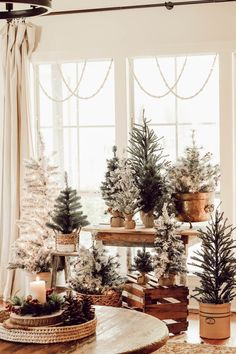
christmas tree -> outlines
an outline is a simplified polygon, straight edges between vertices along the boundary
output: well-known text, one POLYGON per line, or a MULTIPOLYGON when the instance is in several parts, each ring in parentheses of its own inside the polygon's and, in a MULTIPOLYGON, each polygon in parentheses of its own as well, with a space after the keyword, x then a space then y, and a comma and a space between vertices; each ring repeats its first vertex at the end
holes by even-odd
POLYGON ((63 234, 70 234, 78 231, 82 227, 88 225, 87 216, 80 210, 82 207, 79 201, 81 198, 77 195, 77 191, 69 187, 67 173, 65 173, 65 187, 60 193, 58 197, 54 206, 54 210, 51 214, 52 222, 48 222, 46 225, 53 230, 63 234))
POLYGON ((139 271, 141 273, 147 273, 153 271, 152 258, 151 253, 146 251, 146 249, 144 246, 143 249, 137 251, 137 255, 134 258, 134 264, 132 265, 132 269, 135 270, 139 271))
POLYGON ((8 266, 9 269, 23 269, 33 273, 46 272, 50 271, 51 265, 51 252, 53 251, 54 243, 53 232, 46 227, 46 223, 50 220, 50 212, 52 211, 59 188, 57 180, 59 176, 58 167, 52 164, 49 157, 46 156, 44 142, 39 134, 39 145, 38 158, 31 158, 25 161, 24 192, 23 200, 21 202, 21 218, 17 222, 20 232, 20 237, 12 244, 11 251, 11 259, 8 266))
POLYGON ((73 289, 81 293, 88 294, 102 294, 111 289, 117 289, 121 286, 124 281, 124 279, 119 275, 118 271, 120 264, 118 261, 118 257, 109 255, 108 256, 108 251, 93 244, 90 250, 83 247, 80 250, 78 259, 73 263, 72 273, 72 277, 70 281, 70 284, 73 289))
POLYGON ((107 160, 107 170, 105 174, 105 179, 102 183, 100 189, 101 189, 102 197, 105 201, 106 205, 111 208, 112 202, 114 199, 115 192, 114 187, 115 181, 111 179, 111 175, 118 167, 119 163, 119 159, 117 156, 117 147, 113 145, 113 156, 112 158, 107 160))
POLYGON ((220 172, 219 165, 212 165, 210 162, 212 158, 212 154, 208 152, 204 155, 201 155, 202 147, 197 147, 195 139, 195 130, 192 133, 192 145, 186 148, 184 156, 177 161, 169 170, 169 180, 171 185, 174 192, 181 193, 211 192, 215 190, 219 180, 220 176, 220 172))
POLYGON ((174 219, 174 215, 169 216, 166 204, 164 204, 162 214, 158 219, 156 223, 155 253, 154 258, 153 265, 155 273, 158 279, 163 276, 167 277, 172 274, 181 274, 186 272, 186 260, 184 246, 180 236, 176 232, 177 227, 174 219))
POLYGON ((52 164, 49 158, 45 154, 45 147, 40 134, 39 137, 39 154, 38 158, 31 158, 25 161, 24 193, 24 195, 21 205, 21 217, 17 224, 20 230, 20 236, 26 239, 38 239, 39 243, 41 238, 51 240, 53 235, 52 231, 47 228, 46 224, 50 218, 50 213, 53 209, 54 205, 59 189, 57 180, 59 175, 58 167, 52 164))
POLYGON ((115 171, 111 172, 110 180, 115 184, 113 186, 114 198, 111 204, 113 210, 117 210, 126 214, 133 214, 137 211, 139 194, 139 190, 135 183, 134 171, 128 161, 124 159, 119 164, 115 171))
POLYGON ((194 252, 197 255, 192 257, 193 263, 191 264, 200 270, 193 273, 198 276, 200 280, 200 285, 194 289, 195 295, 192 296, 197 300, 203 303, 221 304, 231 302, 236 295, 234 289, 236 284, 235 280, 236 274, 236 264, 235 251, 236 247, 235 242, 232 238, 232 233, 235 228, 228 224, 227 218, 224 220, 224 213, 219 211, 217 207, 214 218, 211 215, 211 220, 205 230, 207 231, 199 230, 200 234, 198 237, 202 240, 201 250, 194 252))
POLYGON ((164 174, 167 163, 164 158, 163 153, 163 149, 160 142, 162 138, 158 138, 152 129, 150 129, 148 125, 149 121, 144 117, 144 110, 143 113, 143 119, 142 124, 135 124, 131 133, 129 142, 130 144, 128 151, 131 155, 130 159, 136 176, 136 183, 139 189, 140 193, 139 207, 145 214, 155 209, 158 214, 160 213, 168 194, 167 187, 164 174))

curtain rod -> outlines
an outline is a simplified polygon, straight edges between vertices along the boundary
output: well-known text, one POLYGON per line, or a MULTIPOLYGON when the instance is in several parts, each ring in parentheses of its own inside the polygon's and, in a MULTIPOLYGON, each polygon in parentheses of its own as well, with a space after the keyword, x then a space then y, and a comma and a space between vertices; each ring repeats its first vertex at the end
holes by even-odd
POLYGON ((187 1, 183 1, 171 2, 172 1, 162 3, 152 4, 131 5, 123 6, 110 7, 90 8, 85 9, 69 10, 51 12, 45 15, 46 16, 70 15, 72 14, 87 13, 99 12, 114 11, 126 10, 137 9, 149 8, 162 7, 166 7, 166 9, 171 10, 176 6, 188 5, 201 4, 209 4, 218 3, 231 2, 235 2, 236 0, 199 0, 193 1, 195 0, 191 0, 187 1))

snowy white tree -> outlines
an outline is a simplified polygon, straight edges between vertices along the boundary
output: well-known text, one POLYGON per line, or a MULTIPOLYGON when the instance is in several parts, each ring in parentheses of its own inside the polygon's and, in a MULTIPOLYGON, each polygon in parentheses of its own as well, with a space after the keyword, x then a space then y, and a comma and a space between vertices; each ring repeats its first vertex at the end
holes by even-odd
POLYGON ((130 165, 127 160, 123 159, 120 163, 116 170, 111 172, 111 176, 110 177, 112 181, 114 180, 115 182, 113 187, 114 191, 114 197, 111 206, 113 210, 117 210, 126 214, 134 214, 137 210, 139 199, 139 190, 136 185, 134 175, 134 171, 130 165))
POLYGON ((171 274, 181 274, 186 272, 186 259, 185 254, 184 245, 181 239, 181 236, 176 233, 176 223, 174 218, 174 214, 169 216, 167 209, 167 205, 164 204, 161 216, 157 220, 155 226, 157 231, 156 235, 155 244, 155 253, 153 259, 153 263, 154 271, 158 279, 162 276, 167 277, 171 274))
POLYGON ((210 192, 215 190, 220 178, 220 172, 219 165, 211 165, 212 154, 209 152, 204 155, 201 155, 202 147, 197 147, 195 139, 195 130, 192 133, 192 146, 186 147, 184 156, 177 161, 169 170, 169 180, 172 187, 175 192, 184 193, 210 192))
POLYGON ((21 200, 20 219, 17 223, 20 230, 20 237, 27 239, 35 239, 39 238, 48 239, 52 238, 53 232, 45 226, 46 222, 50 221, 49 213, 53 210, 54 204, 59 191, 58 178, 59 176, 58 167, 52 164, 49 157, 46 156, 45 151, 45 147, 40 135, 39 137, 39 151, 38 158, 31 158, 25 161, 24 193, 22 202, 21 200))

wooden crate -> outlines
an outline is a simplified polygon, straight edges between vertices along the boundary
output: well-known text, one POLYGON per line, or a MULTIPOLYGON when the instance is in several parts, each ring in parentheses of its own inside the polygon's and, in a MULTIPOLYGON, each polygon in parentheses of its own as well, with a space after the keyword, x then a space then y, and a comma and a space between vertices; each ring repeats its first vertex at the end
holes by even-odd
POLYGON ((187 330, 188 326, 187 315, 188 317, 188 299, 189 291, 187 287, 178 285, 170 287, 159 286, 156 280, 152 277, 147 285, 143 286, 137 284, 136 280, 137 276, 133 275, 129 275, 128 278, 129 283, 126 284, 122 295, 123 302, 123 306, 147 313, 164 321, 168 328, 170 333, 176 334, 181 332, 187 330))

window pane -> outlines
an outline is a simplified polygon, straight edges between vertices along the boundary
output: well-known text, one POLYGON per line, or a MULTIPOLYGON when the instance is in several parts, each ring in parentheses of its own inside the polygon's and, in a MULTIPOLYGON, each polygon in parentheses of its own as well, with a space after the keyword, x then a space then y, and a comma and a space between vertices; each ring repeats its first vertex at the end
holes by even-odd
POLYGON ((163 137, 163 140, 162 138, 161 143, 163 147, 163 152, 166 157, 167 160, 175 161, 176 159, 176 130, 175 126, 152 126, 153 129, 158 137, 158 138, 163 137))
MULTIPOLYGON (((203 122, 211 122, 215 123, 218 122, 219 116, 219 84, 218 59, 215 64, 214 69, 210 78, 202 92, 193 99, 185 100, 178 100, 178 121, 181 123, 190 123, 195 124, 203 122)), ((196 93, 201 88, 207 77, 210 71, 215 55, 203 55, 201 56, 193 56, 189 57, 181 79, 178 84, 178 93, 182 96, 190 96, 196 93)), ((182 67, 183 58, 177 58, 178 70, 182 67)))
MULTIPOLYGON (((136 118, 140 116, 140 110, 145 109, 146 116, 151 119, 153 123, 171 123, 175 121, 175 97, 169 94, 164 98, 159 99, 153 98, 149 96, 144 92, 140 88, 134 79, 134 89, 135 111, 135 116, 136 118)), ((146 59, 134 59, 134 71, 141 85, 149 92, 156 95, 161 95, 168 91, 162 80, 158 71, 156 63, 155 58, 150 58, 146 59)), ((165 74, 166 78, 170 85, 174 84, 175 78, 175 71, 174 58, 158 58, 159 63, 164 74, 165 74)))
POLYGON ((80 160, 80 189, 83 191, 88 191, 99 190, 100 184, 104 177, 106 166, 106 159, 112 156, 112 147, 115 142, 115 128, 103 128, 80 128, 80 152, 79 156, 80 160))
MULTIPOLYGON (((39 86, 39 98, 40 122, 40 126, 44 126, 47 127, 52 126, 53 121, 52 106, 52 102, 45 94, 39 86)), ((51 74, 51 66, 50 64, 46 64, 44 65, 40 65, 39 68, 39 80, 41 84, 44 89, 50 96, 52 95, 51 74)))
POLYGON ((53 129, 51 128, 41 128, 40 131, 42 135, 43 141, 45 144, 45 151, 46 155, 51 155, 54 151, 53 131, 53 129))
MULTIPOLYGON (((93 98, 89 99, 83 99, 79 100, 80 121, 80 125, 90 126, 91 125, 114 125, 115 119, 114 89, 114 66, 112 63, 112 68, 105 84, 100 93, 93 98)), ((81 88, 79 91, 80 95, 85 96, 89 96, 97 91, 97 90, 101 85, 105 77, 108 70, 110 64, 110 60, 105 61, 95 62, 89 62, 86 67, 85 72, 83 79, 81 83, 81 88)))
POLYGON ((79 182, 78 169, 78 154, 77 133, 77 128, 64 128, 63 132, 64 138, 64 149, 63 153, 64 157, 64 168, 67 173, 68 173, 69 177, 69 181, 71 185, 75 188, 78 188, 79 185, 78 180, 79 182))
MULTIPOLYGON (((77 123, 77 101, 78 101, 76 97, 71 95, 71 93, 68 89, 66 85, 62 81, 62 97, 65 98, 71 96, 69 99, 64 102, 63 105, 63 124, 66 126, 74 125, 74 127, 77 123)), ((77 76, 77 64, 75 63, 67 63, 61 65, 61 72, 65 80, 65 81, 71 90, 74 91, 78 81, 77 76)))

